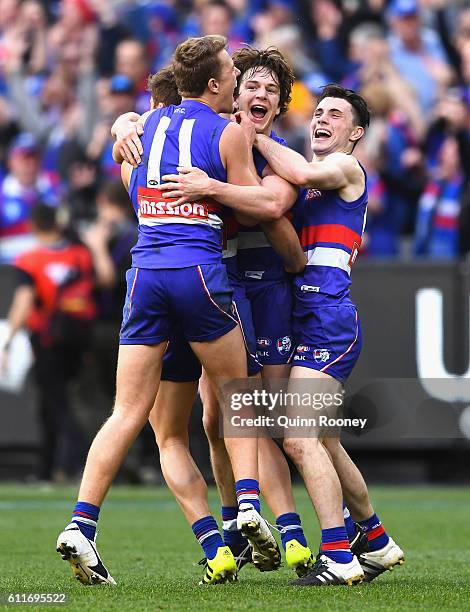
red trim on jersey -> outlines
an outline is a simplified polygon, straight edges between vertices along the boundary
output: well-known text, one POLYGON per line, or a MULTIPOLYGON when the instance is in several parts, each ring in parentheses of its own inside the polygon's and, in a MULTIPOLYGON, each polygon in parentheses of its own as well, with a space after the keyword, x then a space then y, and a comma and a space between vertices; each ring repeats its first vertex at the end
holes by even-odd
POLYGON ((234 238, 237 236, 240 226, 240 225, 236 218, 229 214, 224 219, 224 233, 226 240, 234 238))
POLYGON ((384 526, 380 525, 375 528, 367 532, 367 536, 368 540, 369 541, 378 537, 385 533, 384 526))
POLYGON ((321 545, 321 550, 323 551, 336 550, 349 550, 350 548, 350 544, 348 540, 345 540, 341 541, 323 543, 323 541, 321 545))
POLYGON ((451 217, 444 215, 436 214, 434 218, 434 225, 440 228, 449 229, 456 229, 458 225, 457 217, 451 217))
POLYGON ((300 236, 300 242, 303 247, 312 245, 320 242, 341 244, 351 250, 356 242, 360 246, 362 239, 361 235, 355 232, 348 227, 340 224, 323 224, 308 226, 301 229, 300 236))
MULTIPOLYGON (((138 187, 137 192, 137 200, 141 210, 141 200, 146 200, 151 206, 146 208, 154 207, 158 202, 160 210, 150 213, 142 213, 142 209, 139 213, 142 217, 163 217, 169 215, 171 206, 178 199, 166 197, 159 189, 153 188, 138 187)), ((221 211, 222 205, 210 198, 180 205, 178 208, 191 206, 194 210, 188 214, 181 214, 175 213, 175 216, 181 216, 189 218, 201 218, 201 216, 207 217, 208 213, 221 211), (204 210, 204 214, 201 215, 201 206, 204 210)))

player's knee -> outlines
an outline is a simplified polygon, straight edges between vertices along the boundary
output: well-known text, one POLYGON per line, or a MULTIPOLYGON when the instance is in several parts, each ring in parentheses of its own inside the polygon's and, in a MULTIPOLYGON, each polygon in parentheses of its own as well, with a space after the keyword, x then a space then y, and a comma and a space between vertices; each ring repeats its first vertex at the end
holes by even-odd
POLYGON ((143 428, 148 419, 151 407, 152 406, 144 406, 132 407, 116 401, 113 411, 108 420, 116 423, 119 422, 124 428, 143 428))
POLYGON ((305 445, 303 440, 292 438, 284 439, 283 446, 284 449, 289 458, 297 465, 302 463, 305 456, 305 445))

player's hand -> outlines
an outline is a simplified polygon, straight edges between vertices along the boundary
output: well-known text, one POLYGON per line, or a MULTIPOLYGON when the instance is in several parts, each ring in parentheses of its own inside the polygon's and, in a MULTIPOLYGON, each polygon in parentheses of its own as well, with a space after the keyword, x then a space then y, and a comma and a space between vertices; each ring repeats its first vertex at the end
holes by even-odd
POLYGON ((235 114, 235 120, 242 128, 250 150, 253 146, 256 138, 256 130, 255 126, 244 111, 240 111, 235 114))
POLYGON ((211 180, 207 173, 200 169, 195 167, 177 167, 179 174, 163 175, 161 183, 158 188, 162 191, 166 198, 178 198, 176 205, 201 199, 203 197, 208 195, 211 187, 211 180))
POLYGON ((134 167, 137 167, 141 162, 141 157, 143 154, 143 147, 140 137, 143 133, 143 126, 139 115, 132 113, 119 118, 113 124, 111 132, 115 136, 116 140, 115 146, 122 159, 134 167))

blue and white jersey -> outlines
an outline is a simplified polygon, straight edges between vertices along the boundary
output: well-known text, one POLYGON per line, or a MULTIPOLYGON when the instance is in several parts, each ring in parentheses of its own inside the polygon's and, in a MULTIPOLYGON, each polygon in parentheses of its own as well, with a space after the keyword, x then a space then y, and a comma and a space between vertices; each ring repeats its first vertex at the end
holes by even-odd
POLYGON ((307 310, 313 306, 345 302, 350 303, 349 293, 351 268, 358 254, 361 244, 366 221, 368 197, 367 186, 367 176, 363 192, 357 200, 350 202, 344 201, 339 195, 337 190, 320 190, 312 188, 303 191, 294 208, 294 224, 298 232, 300 242, 308 260, 304 272, 295 277, 296 310, 304 305, 307 310))
MULTIPOLYGON (((287 277, 284 268, 284 263, 282 259, 273 249, 259 225, 251 227, 241 226, 238 237, 238 266, 240 274, 244 281, 248 282, 253 281, 284 281, 287 277)), ((253 154, 256 170, 261 178, 267 164, 266 159, 254 148, 253 154)), ((273 130, 270 137, 284 146, 287 146, 286 141, 278 136, 273 130)))
POLYGON ((157 187, 165 174, 177 173, 177 166, 194 166, 203 170, 212 178, 226 182, 227 175, 220 156, 219 145, 221 134, 230 121, 220 117, 208 105, 192 100, 185 100, 178 106, 173 105, 151 112, 145 123, 142 138, 143 150, 142 163, 132 172, 129 190, 131 200, 139 221, 138 242, 132 250, 132 267, 157 269, 182 268, 204 264, 220 263, 222 256, 222 234, 224 207, 210 198, 175 206, 175 201, 165 197, 157 187))

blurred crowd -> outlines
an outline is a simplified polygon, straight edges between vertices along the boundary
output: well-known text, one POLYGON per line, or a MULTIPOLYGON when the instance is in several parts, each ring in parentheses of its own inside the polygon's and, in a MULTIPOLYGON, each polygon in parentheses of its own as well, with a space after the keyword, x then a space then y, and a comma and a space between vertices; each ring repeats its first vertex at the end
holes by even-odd
MULTIPOLYGON (((261 47, 276 45, 293 65, 296 77, 290 109, 276 124, 276 130, 297 150, 309 157, 309 124, 317 96, 325 84, 335 81, 362 93, 374 113, 369 131, 355 152, 368 173, 370 199, 367 226, 361 257, 458 259, 470 250, 470 2, 461 0, 0 0, 0 265, 16 262, 21 274, 9 318, 19 326, 28 319, 36 357, 43 436, 40 477, 46 479, 75 475, 77 454, 78 427, 68 406, 69 383, 78 377, 78 356, 93 366, 109 408, 113 405, 116 345, 131 248, 136 239, 136 221, 112 157, 111 125, 120 114, 133 110, 141 113, 149 108, 148 76, 169 63, 176 45, 190 35, 221 34, 227 36, 232 52, 245 43, 261 47), (39 321, 40 310, 34 294, 50 305, 48 316, 39 321), (101 320, 91 336, 82 330, 91 318, 101 320), (74 372, 57 375, 70 362, 74 372), (78 241, 82 264, 76 258, 78 241)), ((154 443, 147 431, 141 446, 153 465, 154 443)), ((8 341, 0 355, 0 362, 7 361, 8 341)))
MULTIPOLYGON (((90 248, 98 273, 98 283, 108 290, 120 282, 119 270, 135 231, 135 224, 119 181, 119 170, 112 160, 110 127, 117 115, 130 110, 145 111, 150 103, 146 87, 148 75, 168 64, 176 45, 187 36, 219 33, 227 36, 233 51, 246 42, 260 47, 275 45, 287 55, 297 76, 290 111, 276 126, 292 147, 308 155, 308 126, 316 96, 323 85, 334 81, 362 92, 374 112, 369 134, 356 151, 368 172, 370 197, 367 233, 363 248, 364 256, 456 258, 470 249, 469 132, 470 84, 470 7, 466 0, 187 0, 0 0, 0 262, 7 263, 31 246, 34 239, 29 226, 31 210, 39 201, 60 208, 74 233, 90 248)), ((113 308, 113 299, 104 300, 103 308, 113 308)))

